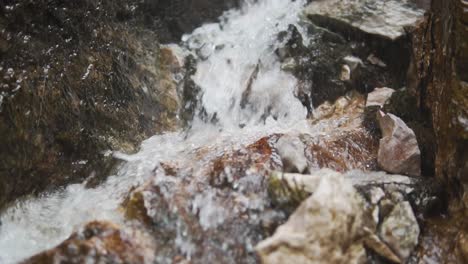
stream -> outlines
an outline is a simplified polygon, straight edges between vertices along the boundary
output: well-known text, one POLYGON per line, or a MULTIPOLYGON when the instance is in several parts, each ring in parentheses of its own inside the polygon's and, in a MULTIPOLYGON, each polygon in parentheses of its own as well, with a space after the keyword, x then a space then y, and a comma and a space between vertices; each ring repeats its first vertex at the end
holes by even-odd
MULTIPOLYGON (((278 33, 287 29, 290 24, 295 24, 300 31, 299 17, 306 0, 246 0, 240 9, 225 12, 220 23, 206 24, 184 36, 178 49, 184 54, 194 54, 197 59, 196 72, 192 79, 201 89, 201 105, 210 119, 216 118, 217 122, 207 122, 195 115, 190 130, 157 135, 144 141, 138 153, 130 155, 122 153, 105 153, 127 162, 119 167, 117 173, 95 188, 86 188, 86 183, 70 185, 56 192, 43 194, 40 198, 29 198, 19 201, 4 212, 0 218, 0 263, 14 263, 57 245, 86 223, 95 220, 106 220, 126 226, 133 225, 125 217, 122 211, 122 204, 131 189, 140 186, 150 179, 154 181, 165 181, 163 176, 154 177, 154 168, 162 162, 176 163, 181 168, 204 168, 210 158, 253 143, 261 137, 278 133, 321 133, 327 129, 327 124, 312 125, 306 120, 307 110, 296 97, 297 81, 294 76, 281 70, 281 65, 275 53, 276 49, 285 43, 278 42, 278 33), (195 161, 194 157, 202 148, 206 154, 204 158, 195 161), (247 100, 245 93, 247 86, 249 91, 247 100)), ((206 195, 195 197, 194 202, 200 209, 200 225, 206 229, 223 223, 229 213, 213 200, 214 196, 207 190, 206 195)), ((179 243, 182 252, 190 256, 190 244, 179 243)), ((189 177, 199 177, 195 174, 189 177)), ((253 200, 247 203, 257 203, 253 200)), ((202 111, 200 106, 197 113, 202 111)))

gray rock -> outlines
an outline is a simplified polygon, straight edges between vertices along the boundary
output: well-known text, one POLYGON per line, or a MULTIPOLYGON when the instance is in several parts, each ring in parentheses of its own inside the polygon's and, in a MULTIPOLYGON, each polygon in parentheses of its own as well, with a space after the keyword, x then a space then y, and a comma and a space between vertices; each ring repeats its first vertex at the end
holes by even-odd
POLYGON ((424 9, 418 8, 412 1, 404 0, 392 0, 382 1, 370 0, 354 1, 332 0, 327 1, 321 0, 312 2, 306 9, 306 14, 310 16, 320 16, 330 18, 350 25, 355 28, 364 32, 381 36, 393 40, 397 39, 406 34, 405 27, 412 26, 420 19, 424 16, 424 9))
POLYGON ((382 223, 379 234, 383 241, 386 242, 403 260, 407 260, 413 250, 417 245, 420 232, 419 226, 411 206, 409 202, 401 202, 395 206, 389 216, 382 223))
POLYGON ((292 172, 305 173, 308 169, 308 165, 304 150, 305 150, 305 146, 301 140, 297 137, 286 135, 280 138, 276 144, 276 149, 282 160, 283 164, 283 170, 286 172, 292 172))
POLYGON ((402 174, 412 176, 421 176, 421 154, 415 134, 401 119, 392 114, 385 114, 379 111, 378 116, 379 125, 383 135, 383 137, 380 141, 378 153, 378 164, 385 171, 396 174, 402 174))
POLYGON ((366 107, 378 106, 378 107, 382 108, 385 104, 391 97, 392 95, 395 91, 394 89, 383 87, 385 88, 375 88, 373 92, 369 93, 367 99, 366 103, 366 107))
POLYGON ((256 249, 263 263, 277 264, 281 263, 363 263, 365 259, 365 252, 361 238, 363 230, 363 207, 362 200, 350 182, 340 174, 329 170, 319 178, 314 187, 313 194, 303 202, 286 223, 279 227, 273 236, 259 243, 256 249))
POLYGON ((401 263, 401 261, 399 257, 383 242, 381 240, 377 235, 373 234, 370 230, 365 230, 367 231, 367 235, 365 239, 364 240, 365 245, 376 253, 385 258, 393 262, 394 263, 401 263))
POLYGON ((365 66, 364 65, 361 59, 357 57, 349 55, 343 58, 344 62, 349 66, 351 70, 354 70, 361 66, 365 66))

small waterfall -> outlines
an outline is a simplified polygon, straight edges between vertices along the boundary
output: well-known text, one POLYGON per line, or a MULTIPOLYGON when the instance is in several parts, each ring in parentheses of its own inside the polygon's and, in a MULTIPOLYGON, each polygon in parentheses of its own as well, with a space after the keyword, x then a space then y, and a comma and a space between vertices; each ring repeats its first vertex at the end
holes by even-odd
POLYGON ((197 60, 196 73, 191 79, 201 88, 201 106, 210 119, 217 119, 217 125, 207 123, 200 118, 195 118, 191 131, 188 136, 181 132, 170 133, 155 136, 143 142, 140 152, 133 155, 114 153, 115 157, 128 161, 119 168, 118 174, 109 177, 106 182, 93 189, 86 188, 85 183, 71 185, 57 192, 17 202, 0 217, 0 263, 14 263, 58 244, 68 237, 74 230, 93 220, 107 220, 126 225, 125 220, 120 209, 122 203, 131 188, 143 184, 152 174, 152 170, 161 162, 165 160, 175 161, 183 166, 196 166, 190 162, 194 151, 203 147, 215 153, 238 146, 250 143, 264 135, 288 131, 312 131, 305 119, 307 112, 295 95, 297 81, 292 75, 281 70, 275 51, 281 44, 277 37, 279 32, 287 30, 289 24, 296 24, 306 0, 246 0, 240 9, 226 12, 221 18, 221 22, 205 25, 197 29, 191 34, 183 37, 182 46, 195 55, 197 60))

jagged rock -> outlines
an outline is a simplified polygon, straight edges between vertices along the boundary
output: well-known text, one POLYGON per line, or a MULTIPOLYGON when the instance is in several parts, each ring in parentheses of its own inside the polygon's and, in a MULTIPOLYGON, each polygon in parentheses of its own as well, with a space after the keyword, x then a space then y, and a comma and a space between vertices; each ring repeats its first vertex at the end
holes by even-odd
POLYGON ((364 241, 365 245, 381 256, 393 262, 394 263, 402 263, 399 257, 383 242, 381 240, 378 236, 367 230, 368 234, 364 241))
POLYGON ((375 90, 368 94, 366 103, 366 107, 370 107, 377 106, 381 108, 385 105, 386 102, 390 99, 392 95, 395 91, 394 89, 383 87, 385 88, 379 88, 373 89, 375 90))
POLYGON ((92 222, 73 234, 65 241, 53 249, 44 252, 30 258, 21 263, 40 263, 127 263, 131 264, 150 263, 155 260, 151 240, 145 237, 127 233, 118 226, 114 224, 106 222, 92 222))
POLYGON ((383 138, 380 141, 378 155, 378 162, 380 167, 386 171, 391 173, 408 175, 413 176, 421 176, 421 154, 415 134, 401 119, 392 114, 383 114, 383 112, 378 112, 379 117, 378 119, 383 138))
POLYGON ((335 21, 328 23, 337 23, 346 24, 353 28, 358 29, 364 32, 381 36, 393 40, 402 37, 407 33, 406 28, 410 26, 414 26, 417 21, 423 17, 425 10, 417 6, 416 1, 410 1, 406 0, 402 1, 393 0, 385 1, 368 0, 360 1, 346 1, 336 0, 326 1, 322 0, 313 2, 306 8, 306 14, 310 16, 314 21, 315 16, 335 21))
POLYGON ((412 208, 409 202, 402 202, 397 204, 392 211, 383 222, 380 228, 379 235, 399 256, 404 261, 406 261, 418 243, 420 229, 412 208))
POLYGON ((313 187, 313 194, 303 202, 286 223, 278 228, 273 236, 263 241, 255 247, 263 263, 362 263, 365 259, 365 252, 361 241, 363 221, 362 201, 353 187, 342 175, 331 172, 321 176, 313 187))
POLYGON ((294 137, 286 135, 281 137, 275 145, 276 150, 280 156, 283 163, 283 172, 292 172, 305 173, 308 168, 308 164, 307 160, 305 156, 305 145, 298 137, 294 137))

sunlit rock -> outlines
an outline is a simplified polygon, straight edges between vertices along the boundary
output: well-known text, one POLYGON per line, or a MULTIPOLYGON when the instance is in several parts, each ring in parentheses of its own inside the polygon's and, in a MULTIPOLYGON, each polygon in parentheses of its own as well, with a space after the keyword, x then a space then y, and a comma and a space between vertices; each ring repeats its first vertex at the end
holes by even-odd
POLYGON ((379 166, 386 171, 391 173, 408 175, 413 176, 421 176, 421 155, 416 136, 412 130, 399 118, 392 114, 383 114, 383 112, 378 112, 378 119, 382 134, 382 139, 380 140, 378 158, 379 166))
POLYGON ((343 1, 339 0, 323 1, 313 1, 307 8, 306 13, 315 20, 324 19, 328 19, 332 23, 339 23, 346 24, 353 28, 361 30, 367 33, 374 34, 394 40, 406 34, 405 27, 412 26, 423 17, 425 10, 419 6, 413 1, 408 0, 400 1, 395 0, 385 1, 366 0, 364 1, 343 1))
POLYGON ((258 244, 256 249, 263 263, 362 263, 365 259, 365 252, 361 239, 362 235, 363 219, 362 201, 352 185, 339 174, 331 172, 323 175, 315 184, 313 194, 303 202, 286 223, 278 228, 274 235, 258 244))
POLYGON ((411 253, 418 243, 420 229, 412 208, 409 202, 403 202, 396 205, 388 217, 386 217, 382 223, 379 234, 382 239, 399 255, 403 262, 409 257, 411 253))
POLYGON ((377 88, 373 91, 367 95, 366 106, 367 107, 371 107, 376 106, 382 108, 385 104, 391 97, 395 90, 394 90, 390 88, 382 87, 384 88, 377 88))

